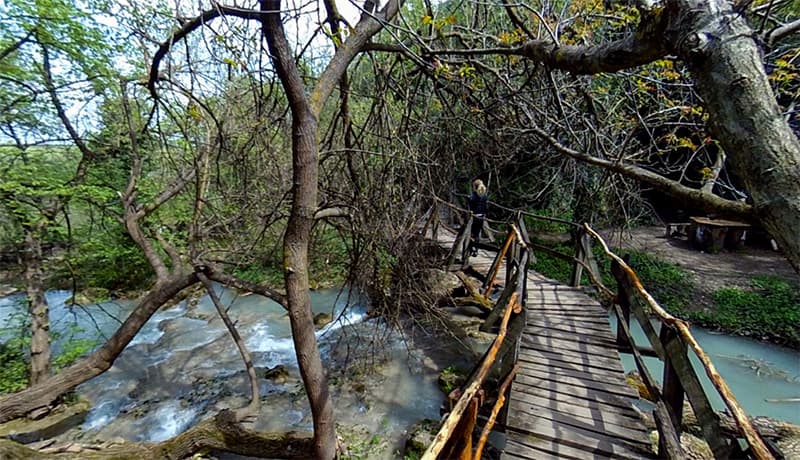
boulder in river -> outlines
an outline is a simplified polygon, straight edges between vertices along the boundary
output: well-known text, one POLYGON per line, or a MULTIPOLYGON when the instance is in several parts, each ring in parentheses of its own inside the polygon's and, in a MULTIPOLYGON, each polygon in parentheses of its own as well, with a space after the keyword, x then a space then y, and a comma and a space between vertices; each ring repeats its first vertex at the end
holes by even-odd
POLYGON ((412 426, 405 444, 404 453, 404 458, 421 458, 423 454, 432 443, 437 433, 439 424, 436 420, 428 419, 423 419, 412 426))
POLYGON ((317 329, 320 329, 331 322, 333 321, 332 315, 328 313, 322 312, 314 316, 314 323, 317 329))
POLYGON ((276 365, 276 366, 265 371, 264 376, 268 380, 270 380, 278 384, 282 384, 287 382, 290 376, 287 368, 283 365, 276 365))

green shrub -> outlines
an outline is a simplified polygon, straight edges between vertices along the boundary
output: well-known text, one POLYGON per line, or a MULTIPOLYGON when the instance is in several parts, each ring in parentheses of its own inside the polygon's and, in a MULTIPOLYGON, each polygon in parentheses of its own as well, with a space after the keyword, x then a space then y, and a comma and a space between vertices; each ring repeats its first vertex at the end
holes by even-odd
POLYGON ((0 368, 2 368, 2 373, 0 373, 0 394, 12 393, 24 389, 28 383, 28 370, 25 355, 26 340, 21 337, 16 337, 8 341, 0 344, 0 368))
MULTIPOLYGON (((535 251, 536 263, 531 266, 532 269, 548 277, 563 283, 569 283, 572 271, 572 263, 566 260, 557 257, 545 252, 539 251, 535 251)), ((568 244, 558 244, 553 246, 545 245, 558 252, 567 255, 574 255, 574 249, 572 245, 568 244)))
POLYGON ((725 329, 736 333, 785 343, 794 347, 800 346, 800 294, 795 286, 784 280, 769 276, 758 276, 753 278, 749 289, 732 288, 722 288, 713 293, 714 307, 712 311, 691 313, 690 318, 703 325, 725 329))
MULTIPOLYGON (((637 274, 644 287, 665 310, 677 315, 683 315, 691 301, 696 288, 688 273, 676 264, 665 261, 653 255, 641 250, 622 250, 620 256, 627 258, 627 263, 637 274)), ((617 286, 610 272, 610 263, 604 265, 604 271, 603 281, 608 287, 617 286)))

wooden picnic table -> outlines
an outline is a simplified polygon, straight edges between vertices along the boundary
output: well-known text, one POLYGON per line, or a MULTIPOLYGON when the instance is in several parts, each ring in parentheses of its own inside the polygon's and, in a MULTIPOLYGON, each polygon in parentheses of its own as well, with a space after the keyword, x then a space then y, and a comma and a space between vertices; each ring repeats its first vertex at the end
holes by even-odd
POLYGON ((750 224, 742 222, 723 219, 715 219, 707 217, 690 217, 689 239, 693 246, 699 250, 706 250, 710 252, 717 252, 723 248, 734 249, 741 248, 744 242, 746 235, 746 230, 750 228, 750 224))

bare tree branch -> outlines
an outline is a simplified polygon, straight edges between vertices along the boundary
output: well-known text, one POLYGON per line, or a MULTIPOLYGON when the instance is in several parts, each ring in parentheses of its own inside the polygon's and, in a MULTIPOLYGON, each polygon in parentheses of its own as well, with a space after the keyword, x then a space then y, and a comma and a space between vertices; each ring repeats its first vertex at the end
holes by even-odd
POLYGON ((718 196, 685 186, 675 181, 638 166, 603 159, 566 147, 538 126, 528 129, 544 140, 560 153, 589 164, 596 165, 630 178, 638 180, 670 195, 683 200, 709 212, 721 213, 725 215, 748 221, 756 220, 756 216, 752 206, 742 202, 726 200, 718 196))
POLYGON ((800 31, 800 19, 796 19, 796 20, 778 27, 774 28, 765 34, 764 41, 768 47, 772 47, 776 42, 796 32, 800 31))

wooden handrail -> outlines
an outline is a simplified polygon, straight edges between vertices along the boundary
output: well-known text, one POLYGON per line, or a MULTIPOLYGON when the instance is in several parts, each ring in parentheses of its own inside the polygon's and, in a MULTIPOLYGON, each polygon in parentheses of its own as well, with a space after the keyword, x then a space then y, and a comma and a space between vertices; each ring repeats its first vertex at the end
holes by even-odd
MULTIPOLYGON (((489 275, 487 285, 484 293, 484 297, 488 297, 494 284, 496 277, 500 267, 501 263, 493 264, 493 270, 489 275)), ((509 248, 513 242, 515 237, 513 232, 509 232, 501 251, 497 256, 495 260, 500 261, 504 258, 509 248)))
POLYGON ((710 380, 722 397, 723 401, 731 412, 740 432, 746 439, 750 448, 757 459, 769 460, 774 458, 734 396, 724 380, 717 371, 711 360, 697 342, 691 333, 688 324, 684 321, 673 316, 664 310, 650 294, 646 291, 637 275, 625 261, 610 250, 602 237, 591 228, 588 224, 584 224, 584 229, 600 243, 605 253, 619 264, 631 281, 632 285, 639 295, 643 297, 653 312, 665 323, 675 328, 680 336, 692 349, 703 365, 706 373, 710 380))
POLYGON ((480 436, 478 445, 472 458, 476 460, 481 460, 483 449, 488 439, 488 436, 492 429, 496 421, 498 415, 506 400, 505 393, 506 395, 507 390, 517 373, 520 366, 517 362, 504 380, 498 391, 498 397, 496 402, 492 409, 490 416, 485 425, 480 436))
POLYGON ((434 440, 422 456, 422 460, 435 460, 447 443, 453 430, 458 424, 463 414, 472 400, 476 395, 483 381, 487 375, 497 357, 497 353, 506 335, 508 322, 512 311, 519 314, 521 311, 521 306, 518 301, 518 294, 515 292, 511 297, 497 336, 493 342, 475 378, 465 390, 448 416, 434 440))

